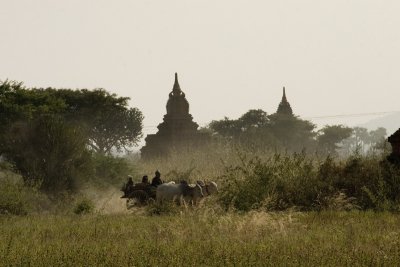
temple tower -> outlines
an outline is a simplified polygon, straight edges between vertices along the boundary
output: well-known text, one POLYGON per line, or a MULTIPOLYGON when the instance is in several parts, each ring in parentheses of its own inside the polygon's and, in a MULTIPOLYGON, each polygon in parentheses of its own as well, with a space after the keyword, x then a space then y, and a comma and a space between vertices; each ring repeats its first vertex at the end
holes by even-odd
POLYGON ((164 115, 163 122, 158 125, 158 132, 155 134, 151 134, 146 137, 146 145, 141 149, 142 157, 145 158, 150 158, 156 156, 163 156, 168 154, 171 149, 192 145, 204 139, 204 135, 198 132, 198 124, 193 121, 193 117, 189 112, 189 104, 185 96, 185 94, 181 89, 178 80, 178 76, 175 72, 175 79, 172 91, 169 94, 169 98, 167 102, 166 109, 167 113, 164 115))
POLYGON ((285 87, 283 87, 283 94, 282 99, 279 105, 276 113, 282 115, 288 115, 293 116, 293 112, 291 107, 288 101, 287 100, 285 91, 285 87))

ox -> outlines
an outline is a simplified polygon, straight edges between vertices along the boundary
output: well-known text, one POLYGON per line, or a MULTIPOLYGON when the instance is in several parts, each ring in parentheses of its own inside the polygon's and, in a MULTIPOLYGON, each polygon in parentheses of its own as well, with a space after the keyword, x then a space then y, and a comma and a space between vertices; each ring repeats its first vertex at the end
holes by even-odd
POLYGON ((165 201, 179 201, 180 204, 183 198, 187 200, 193 201, 193 203, 198 203, 199 199, 203 197, 202 187, 198 184, 192 185, 187 184, 187 182, 183 181, 177 185, 173 182, 166 183, 162 184, 157 187, 156 195, 156 199, 157 203, 165 201))
MULTIPOLYGON (((203 196, 204 197, 212 195, 218 192, 218 188, 216 183, 214 182, 209 182, 197 181, 196 184, 189 184, 190 187, 200 186, 202 190, 203 196)), ((186 203, 192 203, 190 204, 195 205, 199 204, 200 198, 195 198, 190 195, 186 195, 185 194, 184 199, 186 203)))
POLYGON ((218 187, 216 183, 212 181, 211 182, 197 181, 197 184, 201 186, 203 191, 204 197, 211 195, 212 195, 218 192, 218 187))

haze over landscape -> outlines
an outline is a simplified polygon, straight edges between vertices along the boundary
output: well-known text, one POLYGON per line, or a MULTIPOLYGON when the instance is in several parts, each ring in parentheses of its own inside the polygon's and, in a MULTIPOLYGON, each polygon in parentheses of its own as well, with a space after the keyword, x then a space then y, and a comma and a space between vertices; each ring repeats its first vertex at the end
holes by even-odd
POLYGON ((174 72, 178 72, 180 84, 188 99, 194 120, 202 126, 214 119, 221 119, 225 116, 236 118, 250 109, 261 108, 270 114, 276 111, 284 85, 295 114, 312 121, 320 127, 326 124, 362 125, 380 116, 392 118, 386 124, 389 134, 400 126, 398 107, 400 77, 398 73, 400 61, 399 1, 352 1, 217 1, 101 1, 1 0, 0 21, 0 60, 0 80, 7 79, 21 81, 28 87, 80 88, 103 88, 119 95, 131 97, 131 105, 139 108, 144 113, 144 133, 154 133, 165 112, 165 105, 173 84, 174 72), (328 116, 343 114, 365 114, 361 116, 328 116))
POLYGON ((0 0, 0 266, 400 266, 400 89, 400 1, 352 0, 293 0, 267 1, 221 0, 117 1, 95 0, 0 0))

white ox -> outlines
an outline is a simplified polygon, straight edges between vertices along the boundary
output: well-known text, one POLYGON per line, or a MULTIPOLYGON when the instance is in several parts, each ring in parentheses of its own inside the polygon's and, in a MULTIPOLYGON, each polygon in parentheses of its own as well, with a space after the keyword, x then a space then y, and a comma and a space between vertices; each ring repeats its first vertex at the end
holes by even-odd
POLYGON ((211 181, 209 182, 197 181, 197 184, 201 186, 203 191, 204 197, 211 195, 212 195, 218 192, 218 187, 216 182, 211 181))
POLYGON ((157 187, 156 195, 156 199, 157 203, 165 201, 179 201, 180 204, 183 198, 194 202, 192 203, 197 203, 199 199, 203 197, 202 187, 197 184, 193 185, 189 185, 184 182, 178 183, 180 184, 175 184, 175 182, 170 182, 162 184, 157 187))
MULTIPOLYGON (((218 187, 216 183, 212 181, 211 182, 197 181, 196 184, 190 184, 189 186, 193 187, 196 186, 196 185, 201 187, 202 189, 203 196, 206 197, 214 194, 218 192, 218 187)), ((198 198, 195 199, 190 196, 184 196, 184 199, 186 203, 190 203, 195 205, 199 204, 200 199, 198 198)))

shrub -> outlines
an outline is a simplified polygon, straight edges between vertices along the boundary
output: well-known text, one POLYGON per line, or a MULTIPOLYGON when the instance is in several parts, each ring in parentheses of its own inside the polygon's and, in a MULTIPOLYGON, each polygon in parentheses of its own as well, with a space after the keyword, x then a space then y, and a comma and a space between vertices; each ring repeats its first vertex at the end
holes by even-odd
POLYGON ((283 210, 295 206, 301 209, 309 209, 318 204, 317 200, 320 196, 321 191, 326 191, 326 183, 317 180, 317 173, 314 167, 314 162, 306 157, 304 153, 282 156, 277 154, 264 161, 256 157, 250 160, 242 159, 242 166, 228 167, 223 177, 223 183, 225 186, 222 190, 220 199, 225 207, 232 206, 236 209, 247 211, 253 209, 265 208, 269 210, 283 210))
POLYGON ((126 176, 133 171, 134 171, 125 158, 119 157, 114 157, 112 156, 97 153, 93 155, 93 159, 95 174, 95 181, 107 184, 107 185, 111 184, 115 185, 120 183, 121 179, 125 179, 126 176))
POLYGON ((19 185, 11 183, 7 183, 2 182, 0 192, 0 214, 24 215, 28 214, 28 204, 24 200, 22 194, 23 188, 19 185))
POLYGON ((94 206, 93 202, 87 199, 82 199, 84 200, 79 201, 76 205, 74 209, 74 213, 79 215, 84 214, 88 214, 93 212, 94 210, 94 206))
POLYGON ((21 177, 18 175, 9 171, 4 170, 0 170, 0 214, 22 215, 26 215, 31 212, 40 211, 44 205, 48 203, 48 199, 44 195, 39 193, 35 188, 25 186, 21 177))
POLYGON ((86 147, 86 141, 81 131, 77 128, 64 121, 62 118, 55 115, 46 115, 38 118, 32 121, 14 124, 9 130, 5 147, 7 147, 5 154, 8 159, 14 163, 16 168, 22 175, 26 184, 37 186, 42 190, 48 192, 57 192, 65 190, 75 190, 77 187, 76 183, 91 175, 90 170, 91 156, 86 147))
POLYGON ((335 162, 330 156, 321 162, 307 158, 303 153, 290 156, 277 154, 263 161, 257 157, 248 160, 243 157, 240 165, 227 167, 222 177, 224 188, 222 188, 219 200, 226 209, 232 207, 237 210, 248 211, 252 209, 283 210, 295 207, 302 210, 341 209, 345 210, 358 208, 379 210, 397 210, 400 205, 400 169, 379 158, 362 158, 356 155, 343 162, 335 162))

